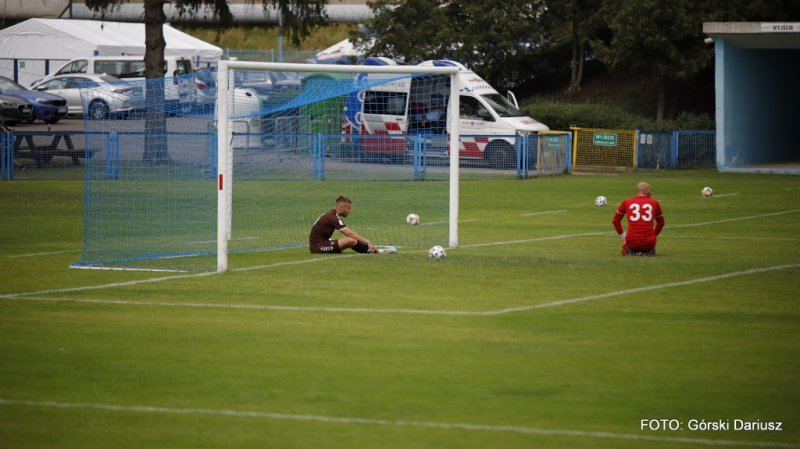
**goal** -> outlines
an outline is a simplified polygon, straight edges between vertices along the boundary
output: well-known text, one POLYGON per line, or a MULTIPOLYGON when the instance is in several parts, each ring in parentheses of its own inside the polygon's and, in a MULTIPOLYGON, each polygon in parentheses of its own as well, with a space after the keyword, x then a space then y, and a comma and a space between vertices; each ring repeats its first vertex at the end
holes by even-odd
POLYGON ((229 253, 307 247, 309 229, 318 216, 334 207, 334 199, 342 194, 353 200, 353 211, 346 224, 377 244, 411 248, 458 244, 458 115, 446 113, 458 109, 458 67, 445 65, 430 67, 394 65, 338 66, 220 61, 218 68, 163 80, 149 80, 114 86, 81 86, 82 99, 99 97, 98 90, 139 98, 146 106, 119 113, 85 115, 87 148, 95 154, 86 164, 83 255, 71 267, 84 268, 202 271, 226 271, 229 253), (432 102, 445 99, 448 108, 435 120, 414 104, 427 99, 432 102), (408 227, 403 219, 410 213, 421 215, 421 225, 408 227), (427 122, 425 130, 408 131, 421 122, 427 122))

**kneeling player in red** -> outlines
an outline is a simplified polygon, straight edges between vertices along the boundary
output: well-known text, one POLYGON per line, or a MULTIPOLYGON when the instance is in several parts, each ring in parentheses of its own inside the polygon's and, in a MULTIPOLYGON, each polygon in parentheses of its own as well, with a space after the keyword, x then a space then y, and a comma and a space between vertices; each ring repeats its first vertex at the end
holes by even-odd
POLYGON ((626 256, 642 256, 647 257, 654 256, 658 236, 665 224, 663 213, 657 200, 651 198, 651 186, 645 182, 640 182, 636 189, 636 196, 623 201, 617 210, 612 222, 617 232, 623 241, 622 254, 626 256), (627 217, 628 225, 627 234, 623 229, 621 222, 623 217, 627 217), (657 224, 653 228, 653 220, 657 224))

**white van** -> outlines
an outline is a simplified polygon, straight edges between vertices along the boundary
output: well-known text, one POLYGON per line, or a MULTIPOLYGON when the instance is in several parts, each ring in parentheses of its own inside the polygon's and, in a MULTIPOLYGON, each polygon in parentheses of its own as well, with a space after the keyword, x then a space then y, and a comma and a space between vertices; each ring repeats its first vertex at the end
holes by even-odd
MULTIPOLYGON (((127 81, 145 80, 145 64, 143 55, 137 56, 97 56, 74 58, 63 65, 53 73, 46 76, 40 81, 35 81, 37 85, 58 75, 75 74, 108 74, 127 81)), ((164 67, 163 74, 165 78, 178 77, 171 83, 165 83, 165 97, 168 102, 173 102, 177 101, 181 104, 189 104, 194 103, 195 99, 194 81, 192 76, 180 76, 194 73, 193 60, 187 57, 175 57, 169 56, 164 58, 164 67)))
MULTIPOLYGON (((429 155, 440 152, 442 156, 447 155, 449 149, 446 138, 434 136, 446 134, 449 124, 445 122, 450 92, 449 77, 442 77, 439 82, 417 78, 405 78, 352 94, 348 97, 342 121, 343 145, 349 145, 363 157, 383 157, 404 154, 409 151, 408 135, 432 136, 426 139, 429 155)), ((485 81, 461 64, 450 61, 425 61, 419 66, 455 66, 459 68, 460 97, 459 126, 461 158, 484 159, 492 166, 497 168, 514 167, 516 158, 516 136, 549 130, 547 126, 530 117, 485 81)), ((365 64, 382 65, 397 64, 387 58, 368 58, 365 64)))

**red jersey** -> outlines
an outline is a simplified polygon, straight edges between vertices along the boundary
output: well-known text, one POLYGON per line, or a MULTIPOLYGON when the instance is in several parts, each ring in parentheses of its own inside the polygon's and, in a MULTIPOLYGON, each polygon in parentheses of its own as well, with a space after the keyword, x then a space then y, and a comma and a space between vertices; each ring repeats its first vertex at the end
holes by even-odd
POLYGON ((648 250, 655 247, 656 241, 656 237, 661 231, 665 223, 664 216, 658 201, 643 195, 641 195, 624 200, 619 207, 616 212, 612 222, 618 234, 622 234, 623 230, 621 223, 623 217, 627 216, 628 228, 625 240, 625 244, 630 248, 635 249, 648 250), (654 229, 654 220, 656 224, 654 229))

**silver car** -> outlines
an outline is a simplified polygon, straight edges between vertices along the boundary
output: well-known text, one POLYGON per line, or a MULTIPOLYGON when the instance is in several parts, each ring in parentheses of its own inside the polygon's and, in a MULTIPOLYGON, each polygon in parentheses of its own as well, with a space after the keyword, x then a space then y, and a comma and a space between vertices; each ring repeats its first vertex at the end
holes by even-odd
POLYGON ((68 74, 57 76, 42 82, 36 83, 32 86, 32 90, 49 92, 67 99, 69 114, 85 114, 94 119, 103 119, 111 115, 116 115, 144 110, 145 106, 144 82, 135 82, 125 81, 110 75, 80 74, 68 74), (81 95, 81 90, 83 90, 83 101, 81 95))

